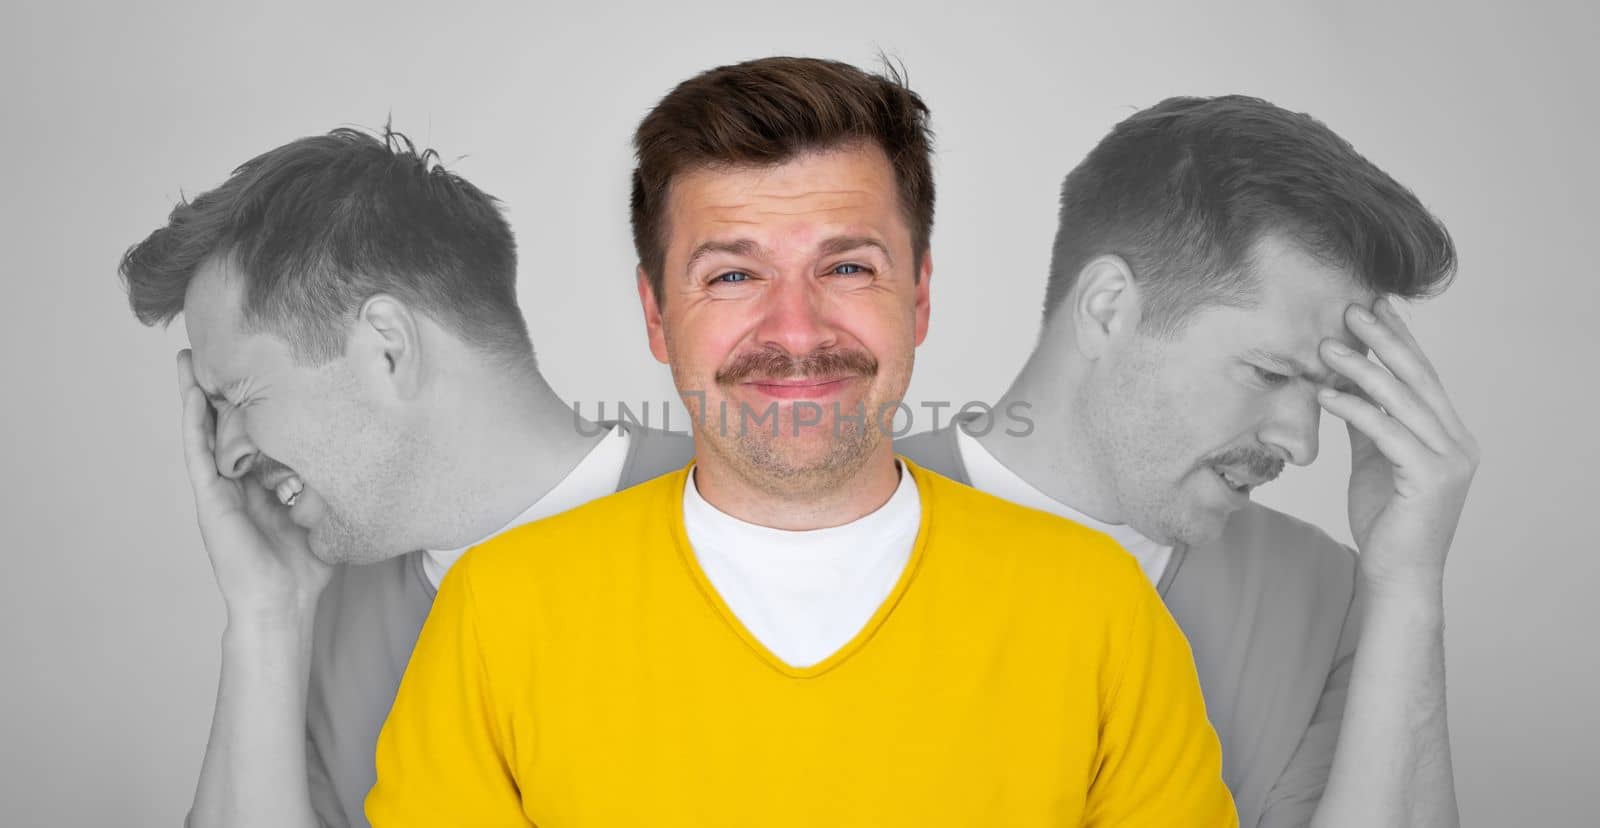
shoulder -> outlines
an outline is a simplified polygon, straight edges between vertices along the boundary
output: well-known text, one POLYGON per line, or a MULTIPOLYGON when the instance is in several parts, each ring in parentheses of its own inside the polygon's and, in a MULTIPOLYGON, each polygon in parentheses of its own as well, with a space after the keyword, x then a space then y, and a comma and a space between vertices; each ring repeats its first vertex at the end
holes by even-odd
POLYGON ((618 423, 630 439, 629 451, 621 475, 619 487, 624 489, 685 467, 692 460, 694 453, 693 437, 686 433, 675 432, 624 422, 618 423))
POLYGON ((351 628, 386 627, 402 622, 406 627, 426 616, 433 599, 433 590, 421 568, 421 551, 404 554, 369 564, 342 564, 335 566, 328 585, 319 599, 316 629, 319 634, 347 631, 351 628))
POLYGON ((951 426, 921 432, 894 440, 894 446, 897 453, 908 456, 915 462, 924 463, 924 457, 928 456, 936 446, 941 446, 949 437, 948 432, 951 426))
POLYGON ((959 462, 954 436, 951 432, 954 426, 947 426, 943 428, 927 431, 894 440, 894 448, 896 453, 928 470, 949 477, 959 477, 957 470, 959 462))
POLYGON ((617 557, 660 545, 661 534, 674 509, 680 509, 686 469, 681 469, 584 504, 573 509, 509 530, 469 550, 454 568, 463 569, 473 591, 479 595, 502 587, 513 592, 526 585, 586 572, 602 574, 617 571, 617 557))
POLYGON ((307 727, 313 742, 334 744, 329 750, 338 752, 341 741, 331 735, 369 728, 374 741, 433 602, 433 593, 420 566, 420 551, 374 563, 356 566, 344 564, 335 567, 332 580, 319 601, 308 686, 307 727))
POLYGON ((1059 516, 1025 507, 974 488, 913 464, 918 485, 930 511, 930 527, 944 545, 988 568, 1000 563, 1053 581, 1092 586, 1097 590, 1139 589, 1149 586, 1135 559, 1109 536, 1059 516))
POLYGON ((1314 525, 1274 509, 1252 502, 1231 516, 1220 538, 1204 550, 1225 560, 1231 568, 1270 572, 1279 577, 1292 576, 1296 582, 1311 583, 1332 579, 1353 582, 1357 561, 1356 552, 1314 525))
POLYGON ((1309 523, 1259 504, 1250 504, 1232 515, 1218 539, 1188 548, 1163 595, 1172 612, 1200 647, 1210 646, 1211 640, 1234 640, 1241 624, 1262 632, 1275 631, 1291 638, 1303 635, 1319 636, 1343 626, 1355 599, 1358 562, 1356 552, 1309 523), (1211 630, 1235 630, 1227 635, 1211 635, 1211 630))

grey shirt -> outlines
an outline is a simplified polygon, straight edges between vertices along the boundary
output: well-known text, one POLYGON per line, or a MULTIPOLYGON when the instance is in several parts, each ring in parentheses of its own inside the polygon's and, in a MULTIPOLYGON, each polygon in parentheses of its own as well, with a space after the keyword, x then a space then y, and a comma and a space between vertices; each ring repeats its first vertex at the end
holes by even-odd
MULTIPOLYGON (((367 826, 363 803, 375 780, 375 745, 436 592, 423 569, 424 552, 417 551, 370 565, 337 567, 319 602, 315 622, 307 708, 307 761, 312 803, 320 822, 327 827, 367 826)), ((693 442, 688 435, 622 424, 631 437, 618 488, 625 488, 685 466, 693 456, 693 442)))
MULTIPOLYGON (((1253 502, 1231 516, 1219 540, 1198 547, 1177 546, 1156 588, 1191 644, 1210 720, 1222 743, 1224 780, 1234 797, 1242 828, 1289 828, 1309 825, 1328 778, 1346 701, 1358 633, 1355 553, 1315 527, 1253 502)), ((971 484, 958 449, 956 425, 897 440, 897 451, 923 467, 962 483, 971 484)))

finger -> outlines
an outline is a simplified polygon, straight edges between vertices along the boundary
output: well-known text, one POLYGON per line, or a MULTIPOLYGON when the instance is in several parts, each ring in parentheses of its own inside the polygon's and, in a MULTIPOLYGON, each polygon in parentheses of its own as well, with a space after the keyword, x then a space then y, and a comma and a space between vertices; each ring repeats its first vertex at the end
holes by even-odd
POLYGON ((1322 342, 1322 356, 1329 366, 1355 383, 1367 397, 1388 412, 1388 416, 1414 433, 1427 446, 1434 451, 1444 453, 1453 449, 1453 442, 1440 423, 1435 413, 1419 399, 1414 390, 1403 383, 1389 370, 1358 354, 1335 340, 1329 339, 1322 342))
POLYGON ((1432 451, 1421 442, 1413 432, 1369 402, 1354 395, 1325 388, 1318 391, 1318 400, 1325 410, 1341 419, 1367 437, 1388 460, 1398 467, 1419 468, 1432 451))
MULTIPOLYGON (((193 368, 192 353, 191 349, 182 349, 177 353, 176 362, 180 400, 182 404, 187 405, 187 396, 191 390, 198 390, 204 399, 204 391, 199 386, 193 368)), ((206 455, 214 457, 216 429, 216 411, 207 398, 201 424, 204 435, 206 455)))
POLYGON ((1428 385, 1417 389, 1424 399, 1435 411, 1448 433, 1459 440, 1468 433, 1455 409, 1438 373, 1400 313, 1397 303, 1391 298, 1384 298, 1375 303, 1374 308, 1378 318, 1392 330, 1408 347, 1420 361, 1431 381, 1428 385))
POLYGON ((246 514, 251 521, 268 539, 274 548, 305 560, 311 559, 307 530, 294 523, 290 517, 289 510, 278 500, 276 493, 252 482, 243 482, 246 514))
POLYGON ((1382 453, 1371 438, 1348 421, 1345 421, 1353 462, 1358 464, 1370 455, 1382 456, 1382 453))
POLYGON ((1432 410, 1434 416, 1448 432, 1458 437, 1464 430, 1457 428, 1459 422, 1436 371, 1404 324, 1392 304, 1385 299, 1374 303, 1375 312, 1354 304, 1346 310, 1346 325, 1395 376, 1415 391, 1419 399, 1432 410))
MULTIPOLYGON (((1421 389, 1431 384, 1437 384, 1437 379, 1430 364, 1420 350, 1400 336, 1386 318, 1380 318, 1370 309, 1357 305, 1351 305, 1346 311, 1345 319, 1348 328, 1362 342, 1398 377, 1409 385, 1421 389)), ((1380 302, 1374 307, 1381 307, 1384 303, 1380 302)))
POLYGON ((246 512, 257 528, 270 535, 286 534, 293 526, 288 516, 288 510, 277 498, 276 493, 267 489, 254 480, 240 481, 243 489, 246 512))
POLYGON ((177 352, 176 361, 178 388, 180 399, 184 397, 188 389, 192 387, 197 387, 197 382, 193 370, 191 349, 183 349, 177 352))
POLYGON ((182 393, 181 439, 187 471, 197 497, 206 495, 221 479, 217 473, 213 454, 209 447, 209 405, 202 391, 191 383, 182 393))
POLYGON ((1431 368, 1431 362, 1421 348, 1420 344, 1399 312, 1399 307, 1395 300, 1388 297, 1384 297, 1375 301, 1371 309, 1375 315, 1392 329, 1396 336, 1409 347, 1418 353, 1426 364, 1431 368))

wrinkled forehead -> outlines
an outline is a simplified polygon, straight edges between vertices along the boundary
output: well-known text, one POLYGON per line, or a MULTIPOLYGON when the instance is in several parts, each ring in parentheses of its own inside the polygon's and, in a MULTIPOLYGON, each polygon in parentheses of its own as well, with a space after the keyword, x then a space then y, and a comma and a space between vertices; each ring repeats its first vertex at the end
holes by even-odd
POLYGON ((1303 355, 1314 356, 1319 342, 1326 337, 1339 340, 1359 351, 1363 349, 1344 323, 1346 310, 1352 303, 1370 307, 1379 295, 1363 285, 1354 271, 1325 262, 1300 246, 1282 237, 1269 235, 1255 245, 1251 259, 1255 285, 1255 305, 1250 315, 1254 324, 1242 327, 1241 332, 1268 339, 1262 346, 1296 350, 1303 355))
POLYGON ((854 232, 875 230, 884 235, 909 237, 899 212, 892 168, 880 149, 871 144, 804 153, 777 166, 699 167, 675 176, 667 197, 667 237, 669 256, 678 256, 709 239, 721 237, 762 237, 772 242, 773 247, 816 243, 820 238, 845 229, 854 232))

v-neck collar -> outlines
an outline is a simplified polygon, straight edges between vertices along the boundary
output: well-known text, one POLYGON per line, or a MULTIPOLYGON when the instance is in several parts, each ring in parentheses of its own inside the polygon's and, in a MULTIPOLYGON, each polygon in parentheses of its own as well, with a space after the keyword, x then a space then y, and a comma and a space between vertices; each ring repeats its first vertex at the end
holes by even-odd
MULTIPOLYGON (((796 667, 785 662, 754 636, 732 610, 704 572, 688 539, 684 519, 682 486, 678 486, 670 527, 680 560, 710 609, 766 666, 787 677, 798 679, 817 678, 840 666, 865 647, 888 620, 914 580, 923 560, 931 522, 933 496, 927 476, 905 457, 898 457, 905 471, 913 475, 920 501, 921 515, 911 554, 893 588, 864 625, 844 645, 824 659, 807 667, 796 667)), ((688 485, 688 476, 693 470, 693 464, 681 472, 683 485, 688 485)))

